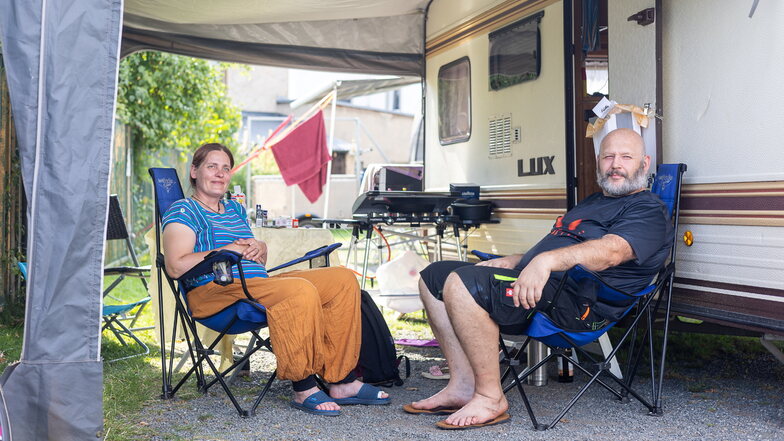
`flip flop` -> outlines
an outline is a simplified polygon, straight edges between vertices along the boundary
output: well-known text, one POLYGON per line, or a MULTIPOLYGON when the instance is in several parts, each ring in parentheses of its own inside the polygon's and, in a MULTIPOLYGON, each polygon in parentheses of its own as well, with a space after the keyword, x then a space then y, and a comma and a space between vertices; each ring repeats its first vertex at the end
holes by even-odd
POLYGON ((316 406, 326 402, 334 402, 336 401, 320 390, 312 394, 303 401, 303 403, 298 403, 295 401, 290 401, 290 406, 296 409, 301 410, 307 413, 324 416, 340 416, 340 410, 325 410, 317 409, 316 406))
POLYGON ((458 408, 451 408, 444 406, 438 406, 434 408, 428 409, 424 409, 414 408, 411 404, 407 404, 402 407, 403 411, 410 414, 440 415, 450 415, 460 409, 458 408))
POLYGON ((383 398, 379 398, 378 395, 381 391, 378 387, 367 384, 364 383, 356 395, 352 397, 331 400, 340 405, 385 405, 390 404, 391 400, 390 397, 383 398))
POLYGON ((435 366, 430 366, 428 372, 421 372, 422 377, 433 380, 449 380, 451 376, 449 373, 449 367, 442 367, 438 365, 433 365, 435 366))
POLYGON ((437 422, 436 425, 437 428, 447 430, 461 430, 478 428, 491 426, 505 423, 510 422, 511 416, 506 412, 493 419, 483 423, 461 426, 448 424, 445 420, 437 422))

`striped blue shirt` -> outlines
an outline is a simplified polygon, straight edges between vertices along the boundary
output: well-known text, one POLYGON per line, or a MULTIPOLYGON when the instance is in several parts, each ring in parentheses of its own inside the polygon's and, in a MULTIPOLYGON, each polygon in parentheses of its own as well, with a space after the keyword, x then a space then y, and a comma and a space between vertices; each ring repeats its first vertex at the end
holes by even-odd
MULTIPOLYGON (((169 223, 178 223, 188 226, 196 235, 196 241, 193 252, 199 252, 210 251, 232 243, 237 239, 250 238, 254 237, 246 220, 247 216, 245 208, 234 200, 220 201, 224 206, 224 213, 219 214, 205 209, 199 203, 189 198, 176 201, 172 204, 164 215, 162 223, 164 229, 169 223)), ((261 277, 268 277, 265 267, 258 263, 243 258, 242 262, 243 272, 246 278, 261 277)), ((185 283, 189 289, 211 282, 214 278, 211 273, 185 283)), ((240 278, 237 267, 233 266, 232 270, 234 278, 240 278)))

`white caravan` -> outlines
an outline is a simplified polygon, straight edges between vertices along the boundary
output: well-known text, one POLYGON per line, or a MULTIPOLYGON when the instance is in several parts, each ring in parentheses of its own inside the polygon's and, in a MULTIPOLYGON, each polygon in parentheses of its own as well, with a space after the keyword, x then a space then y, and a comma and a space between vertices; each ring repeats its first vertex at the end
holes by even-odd
POLYGON ((425 189, 447 191, 449 184, 471 182, 481 185, 482 199, 494 200, 500 224, 484 227, 470 237, 470 248, 500 253, 523 252, 548 231, 556 217, 595 189, 593 140, 585 138, 586 120, 603 93, 620 104, 648 105, 660 115, 651 149, 660 163, 686 162, 679 238, 689 232, 694 239, 690 247, 679 239, 674 304, 674 312, 714 323, 771 334, 784 334, 784 152, 781 139, 784 92, 784 27, 784 3, 699 0, 601 0, 593 1, 545 0, 434 0, 427 16, 426 68, 425 189))

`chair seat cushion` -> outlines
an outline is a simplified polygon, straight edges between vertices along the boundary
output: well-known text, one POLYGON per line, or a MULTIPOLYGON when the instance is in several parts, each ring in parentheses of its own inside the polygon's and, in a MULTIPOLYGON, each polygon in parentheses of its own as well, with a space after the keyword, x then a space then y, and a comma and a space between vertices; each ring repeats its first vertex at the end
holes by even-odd
POLYGON ((267 322, 267 318, 266 313, 256 307, 245 302, 238 302, 209 317, 198 319, 195 320, 201 324, 210 329, 220 332, 233 320, 237 319, 227 331, 226 334, 239 334, 263 327, 267 322))

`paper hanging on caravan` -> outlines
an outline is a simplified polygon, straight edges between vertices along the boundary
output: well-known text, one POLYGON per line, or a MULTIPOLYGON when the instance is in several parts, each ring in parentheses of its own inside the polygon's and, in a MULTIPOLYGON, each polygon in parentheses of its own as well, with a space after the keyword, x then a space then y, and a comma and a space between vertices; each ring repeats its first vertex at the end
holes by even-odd
POLYGON ((642 136, 646 147, 646 154, 651 156, 651 163, 656 165, 656 137, 655 132, 656 120, 652 109, 635 105, 621 104, 603 98, 593 109, 598 118, 586 127, 586 138, 593 138, 595 154, 598 155, 601 142, 606 135, 617 128, 630 128, 642 136))

